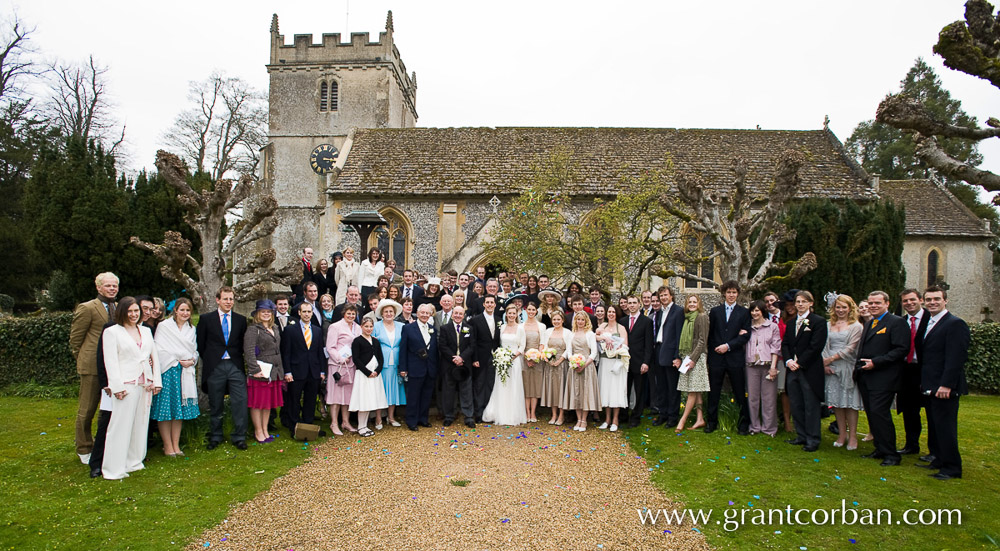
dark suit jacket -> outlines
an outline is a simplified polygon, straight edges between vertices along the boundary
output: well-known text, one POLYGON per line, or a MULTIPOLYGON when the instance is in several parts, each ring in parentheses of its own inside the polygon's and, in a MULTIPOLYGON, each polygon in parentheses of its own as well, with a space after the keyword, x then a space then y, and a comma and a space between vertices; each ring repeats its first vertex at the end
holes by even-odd
POLYGON ((728 322, 726 321, 725 304, 721 304, 711 309, 709 316, 710 327, 707 345, 708 351, 707 361, 709 366, 745 367, 745 361, 744 348, 750 337, 751 327, 751 321, 748 309, 738 304, 734 306, 728 322), (730 350, 722 356, 713 350, 722 344, 728 344, 730 350), (741 329, 744 333, 740 334, 741 329))
MULTIPOLYGON (((672 304, 664 320, 662 309, 656 313, 660 317, 659 328, 662 342, 659 349, 658 363, 663 366, 671 366, 674 359, 680 359, 678 348, 680 335, 683 327, 684 319, 684 314, 683 307, 677 304, 672 304)), ((656 335, 654 335, 654 344, 656 341, 656 335)))
POLYGON ((488 314, 484 313, 476 315, 469 320, 469 324, 472 328, 473 340, 473 344, 475 349, 474 360, 479 362, 480 366, 478 369, 482 369, 493 370, 492 352, 500 346, 500 334, 501 328, 498 322, 495 326, 495 334, 491 335, 485 316, 488 314))
POLYGON ((325 374, 328 363, 323 352, 325 345, 325 332, 310 323, 312 330, 311 346, 307 348, 301 323, 296 323, 286 327, 281 336, 281 349, 282 363, 286 373, 290 373, 295 381, 305 381, 310 374, 314 379, 320 380, 321 374, 325 374))
POLYGON ((291 286, 291 293, 298 299, 302 299, 303 295, 304 285, 310 281, 312 281, 312 276, 311 267, 307 265, 304 259, 300 258, 300 263, 302 266, 302 278, 298 283, 291 286))
POLYGON ((807 318, 808 322, 796 331, 797 320, 790 322, 782 340, 782 361, 787 361, 794 358, 800 366, 798 371, 804 375, 814 393, 819 401, 823 401, 825 392, 825 374, 822 353, 826 343, 828 334, 828 325, 822 316, 811 312, 807 318))
POLYGON ((429 324, 430 336, 430 343, 425 345, 419 326, 419 321, 404 325, 401 334, 399 360, 397 368, 399 372, 406 372, 409 377, 436 377, 439 359, 438 346, 438 328, 429 324))
POLYGON ((231 361, 244 370, 243 339, 247 329, 247 321, 245 317, 231 310, 229 341, 227 345, 222 332, 221 317, 218 311, 213 311, 200 316, 199 322, 196 328, 196 337, 199 355, 203 363, 202 380, 202 386, 207 391, 207 381, 215 368, 222 360, 224 354, 228 351, 231 361))
POLYGON ((438 327, 439 333, 439 340, 440 362, 442 366, 454 366, 452 360, 455 355, 459 355, 463 358, 466 368, 471 369, 474 358, 475 349, 473 339, 473 332, 471 326, 463 320, 462 327, 463 332, 460 336, 456 334, 455 324, 451 322, 438 327))
POLYGON ((362 336, 356 337, 351 346, 353 360, 357 370, 365 377, 370 376, 373 371, 366 367, 373 357, 377 360, 377 366, 373 372, 380 374, 384 366, 384 358, 380 341, 373 334, 371 344, 362 336))
MULTIPOLYGON (((866 324, 859 348, 855 370, 855 376, 859 378, 863 377, 869 390, 886 391, 896 391, 899 387, 906 357, 910 347, 910 330, 904 319, 887 312, 872 331, 871 322, 866 324), (871 359, 875 367, 869 371, 861 369, 862 359, 871 359)), ((792 331, 790 326, 785 332, 792 331)))
POLYGON ((636 319, 634 326, 629 331, 629 315, 623 317, 620 321, 624 326, 628 335, 628 346, 630 355, 629 366, 629 370, 636 372, 641 371, 641 364, 652 365, 653 345, 654 341, 652 320, 640 313, 636 319))
MULTIPOLYGON (((318 329, 323 330, 323 320, 318 299, 317 301, 313 306, 313 314, 309 322, 318 329)), ((300 305, 306 301, 302 300, 290 307, 289 314, 290 318, 300 320, 299 309, 300 305)), ((340 320, 338 319, 334 319, 331 323, 340 320)), ((336 318, 336 310, 335 308, 334 318, 336 318)), ((359 314, 359 320, 361 315, 359 314)))
MULTIPOLYGON (((965 364, 968 358, 968 349, 970 341, 970 330, 965 321, 949 312, 942 317, 918 343, 917 354, 921 364, 921 389, 935 393, 940 386, 951 388, 953 395, 968 394, 968 388, 965 373, 965 364)), ((929 313, 925 312, 924 317, 929 319, 929 313)), ((918 331, 918 338, 922 335, 918 331)))
MULTIPOLYGON (((416 308, 421 304, 420 300, 424 297, 424 289, 418 285, 414 284, 411 297, 413 301, 414 305, 414 311, 416 311, 416 308)), ((400 285, 400 300, 404 297, 403 293, 405 290, 404 285, 400 285)))

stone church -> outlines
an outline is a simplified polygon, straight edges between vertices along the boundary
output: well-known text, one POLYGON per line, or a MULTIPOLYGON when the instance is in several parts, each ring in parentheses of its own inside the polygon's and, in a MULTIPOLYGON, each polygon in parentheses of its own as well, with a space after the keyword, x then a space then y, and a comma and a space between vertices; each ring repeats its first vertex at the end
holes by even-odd
MULTIPOLYGON (((870 200, 879 198, 878 184, 847 153, 829 128, 805 131, 644 128, 417 128, 417 73, 408 71, 393 40, 393 19, 389 11, 384 32, 373 42, 368 33, 352 33, 348 42, 338 34, 323 34, 321 44, 312 43, 312 35, 295 35, 289 45, 280 31, 276 14, 270 28, 269 142, 262 152, 262 176, 279 203, 280 224, 271 238, 281 263, 295 257, 305 245, 313 247, 321 258, 349 246, 361 251, 376 245, 401 266, 413 267, 428 275, 450 269, 469 270, 492 261, 485 246, 497 206, 512 196, 532 177, 532 166, 545 162, 556 151, 568 153, 578 172, 571 188, 577 202, 569 207, 584 213, 596 197, 614 196, 622 178, 664 168, 669 157, 677 169, 697 171, 708 181, 728 182, 730 161, 736 154, 749 159, 748 185, 754 194, 767 190, 777 154, 790 147, 805 152, 809 160, 802 170, 800 197, 870 200), (377 211, 389 223, 361 246, 357 233, 341 223, 344 217, 357 211, 377 211)), ((676 281, 682 291, 697 291, 701 284, 676 281)), ((939 266, 959 265, 963 260, 949 260, 939 266)), ((661 284, 658 278, 650 277, 651 288, 661 284)), ((981 320, 978 311, 965 319, 981 320)))

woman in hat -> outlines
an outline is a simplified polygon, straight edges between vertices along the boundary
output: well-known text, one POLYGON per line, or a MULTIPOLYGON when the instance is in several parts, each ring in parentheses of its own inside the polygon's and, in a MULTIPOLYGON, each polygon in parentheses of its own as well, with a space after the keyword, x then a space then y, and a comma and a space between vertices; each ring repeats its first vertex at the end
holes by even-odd
MULTIPOLYGON (((397 427, 402 425, 394 418, 396 406, 406 405, 405 389, 403 380, 399 375, 397 369, 403 323, 397 320, 397 316, 402 312, 402 305, 392 300, 387 299, 381 301, 375 310, 382 321, 374 324, 374 334, 381 346, 381 351, 383 359, 383 369, 381 373, 381 378, 384 386, 388 412, 387 419, 392 426, 397 427)), ((381 410, 376 415, 376 429, 381 430, 381 410)), ((408 299, 412 305, 412 299, 408 299)))
POLYGON ((346 298, 346 293, 349 286, 358 286, 359 282, 358 278, 359 266, 355 259, 353 248, 347 247, 343 252, 343 260, 337 263, 334 271, 336 287, 335 303, 339 305, 345 302, 346 298))
MULTIPOLYGON (((355 338, 351 345, 352 353, 357 371, 351 394, 349 410, 357 412, 358 420, 358 434, 363 437, 371 437, 374 433, 367 426, 369 414, 373 411, 377 412, 387 407, 387 402, 384 385, 381 379, 381 375, 384 365, 381 342, 373 336, 375 322, 367 318, 361 322, 361 335, 355 338)), ((382 429, 380 414, 377 421, 376 429, 382 429)))
POLYGON ((551 316, 552 312, 558 311, 563 312, 559 304, 562 297, 560 293, 553 288, 549 287, 538 292, 538 299, 542 305, 539 307, 540 321, 547 327, 553 327, 551 316))
POLYGON ((285 375, 280 352, 281 334, 275 323, 275 305, 270 299, 257 300, 252 317, 254 323, 249 325, 244 337, 244 356, 247 367, 247 388, 248 404, 257 442, 262 444, 273 441, 267 430, 270 409, 284 406, 281 384, 292 377, 285 375))
POLYGON ((564 387, 569 356, 572 345, 572 334, 570 330, 563 327, 567 316, 557 306, 550 314, 552 327, 547 329, 542 339, 542 346, 546 348, 552 348, 555 352, 551 359, 543 360, 542 373, 542 395, 539 403, 544 407, 550 407, 552 412, 549 424, 562 425, 564 421, 564 412, 560 409, 564 387))
MULTIPOLYGON (((537 422, 537 415, 536 410, 542 394, 542 375, 544 360, 533 361, 526 358, 522 377, 528 422, 537 422)), ((525 350, 542 350, 541 340, 546 328, 537 319, 538 308, 534 301, 529 301, 525 309, 526 319, 523 325, 523 329, 525 336, 525 350)))
POLYGON ((151 419, 158 421, 158 428, 163 440, 165 456, 184 456, 183 452, 179 449, 179 439, 183 421, 196 418, 199 414, 197 386, 195 372, 198 356, 195 330, 190 321, 193 310, 192 302, 187 298, 181 297, 175 301, 173 316, 157 326, 154 339, 161 364, 164 370, 161 376, 164 389, 152 399, 151 419))
POLYGON ((423 304, 431 304, 437 312, 441 310, 440 301, 442 294, 441 279, 438 277, 431 277, 427 279, 427 283, 424 287, 425 291, 418 304, 414 304, 414 310, 423 304))

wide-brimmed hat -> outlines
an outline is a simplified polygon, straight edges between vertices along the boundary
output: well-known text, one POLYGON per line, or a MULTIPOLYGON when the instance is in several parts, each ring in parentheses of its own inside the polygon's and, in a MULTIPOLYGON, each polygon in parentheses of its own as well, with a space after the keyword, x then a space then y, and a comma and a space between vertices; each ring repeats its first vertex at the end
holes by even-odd
POLYGON ((526 306, 528 298, 528 295, 523 293, 514 293, 509 296, 505 300, 503 305, 505 309, 509 305, 516 299, 520 299, 522 302, 522 306, 526 306))
POLYGON ((541 290, 537 293, 538 298, 543 301, 547 295, 552 295, 556 296, 558 300, 562 300, 562 295, 559 291, 552 287, 548 287, 541 290))
POLYGON ((269 299, 263 299, 256 301, 254 310, 251 315, 255 315, 258 311, 263 310, 267 310, 276 311, 276 306, 274 302, 269 299))
POLYGON ((796 295, 799 291, 799 289, 790 289, 784 293, 781 297, 780 303, 776 305, 779 309, 784 310, 786 304, 794 303, 796 295))
POLYGON ((402 310, 402 306, 394 300, 386 298, 381 300, 376 307, 375 310, 376 315, 380 318, 383 317, 382 313, 385 307, 392 307, 394 310, 396 315, 400 314, 402 310))
POLYGON ((427 284, 426 282, 425 288, 431 285, 437 285, 440 289, 441 285, 441 279, 438 277, 431 277, 427 279, 427 284))

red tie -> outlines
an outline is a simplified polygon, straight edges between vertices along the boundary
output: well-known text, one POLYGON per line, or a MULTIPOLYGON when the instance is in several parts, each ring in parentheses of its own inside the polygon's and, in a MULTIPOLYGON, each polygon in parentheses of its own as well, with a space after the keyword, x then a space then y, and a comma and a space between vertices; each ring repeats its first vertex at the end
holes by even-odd
POLYGON ((906 360, 909 363, 913 363, 915 358, 915 339, 917 332, 917 318, 914 316, 910 316, 910 331, 911 335, 910 344, 910 350, 906 360))
POLYGON ((631 316, 630 318, 630 322, 629 331, 631 332, 634 326, 635 320, 636 319, 635 316, 631 316))

